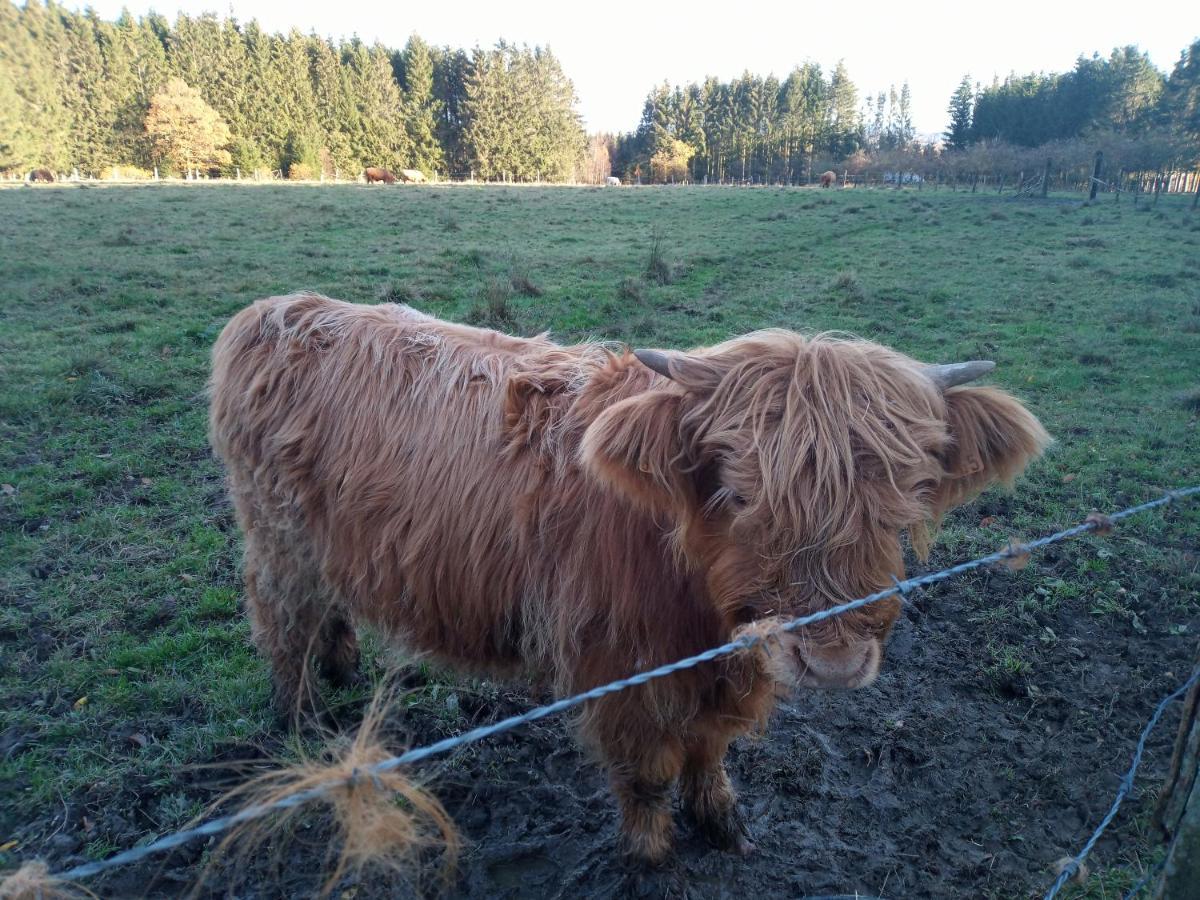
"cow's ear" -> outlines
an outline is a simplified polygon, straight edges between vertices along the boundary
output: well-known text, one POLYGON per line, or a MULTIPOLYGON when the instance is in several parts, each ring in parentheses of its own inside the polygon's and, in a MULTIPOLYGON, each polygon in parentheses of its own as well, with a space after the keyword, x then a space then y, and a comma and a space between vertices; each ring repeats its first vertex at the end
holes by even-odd
POLYGON ((679 436, 679 416, 680 394, 673 392, 652 390, 614 404, 599 415, 587 429, 581 442, 580 457, 585 468, 600 481, 619 491, 641 506, 659 510, 670 507, 680 508, 694 503, 694 490, 686 474, 688 468, 679 436))
POLYGON ((944 393, 951 444, 947 450, 945 463, 948 475, 942 486, 942 509, 948 508, 971 498, 992 483, 1010 484, 1052 440, 1041 424, 1020 402, 1002 390, 988 387, 963 387, 948 390, 944 393))

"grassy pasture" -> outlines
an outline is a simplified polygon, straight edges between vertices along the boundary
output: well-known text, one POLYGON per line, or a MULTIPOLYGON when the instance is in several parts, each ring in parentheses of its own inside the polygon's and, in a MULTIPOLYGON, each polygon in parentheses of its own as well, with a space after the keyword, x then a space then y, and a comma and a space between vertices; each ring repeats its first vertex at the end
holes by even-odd
MULTIPOLYGON (((258 297, 305 288, 353 301, 404 301, 435 315, 572 340, 596 337, 648 346, 690 347, 766 326, 855 332, 928 360, 996 359, 995 381, 1023 398, 1059 441, 1011 495, 989 495, 948 519, 931 567, 993 550, 1010 535, 1032 537, 1200 478, 1200 219, 1177 197, 1135 211, 1127 199, 1086 206, 1067 196, 1040 203, 939 191, 768 189, 156 185, 140 187, 64 186, 0 190, 0 787, 0 863, 41 856, 59 864, 100 856, 181 826, 215 796, 193 766, 260 753, 295 754, 269 717, 266 666, 254 655, 239 606, 238 539, 206 441, 203 389, 210 345, 229 315, 258 297)), ((1137 732, 1156 700, 1182 678, 1200 626, 1200 503, 1132 520, 1107 542, 1088 539, 1056 549, 1040 564, 1002 579, 979 573, 937 590, 935 605, 955 608, 973 637, 953 661, 959 676, 1013 718, 1041 728, 1047 693, 1061 686, 1062 727, 1110 761, 1087 804, 1092 814, 1111 798, 1137 732)), ((1146 861, 1145 819, 1170 740, 1170 721, 1163 725, 1139 790, 1088 892, 1117 889, 1146 861)), ((410 694, 421 741, 481 720, 443 701, 455 679, 438 677, 410 694)), ((1080 798, 1058 787, 997 799, 998 816, 1035 822, 1048 806, 1080 798)), ((990 896, 1018 896, 1039 881, 1035 870, 1014 882, 980 880, 990 896)), ((1041 865, 1050 848, 1000 849, 1041 865)), ((501 689, 473 686, 486 701, 501 689)))

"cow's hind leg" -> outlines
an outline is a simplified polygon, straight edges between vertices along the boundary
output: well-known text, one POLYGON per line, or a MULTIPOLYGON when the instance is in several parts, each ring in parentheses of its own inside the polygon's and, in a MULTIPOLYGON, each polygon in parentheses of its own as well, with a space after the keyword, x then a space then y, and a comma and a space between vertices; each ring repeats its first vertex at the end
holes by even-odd
POLYGON ((317 662, 321 675, 334 687, 348 687, 357 682, 360 657, 356 633, 353 624, 345 614, 335 607, 330 607, 326 612, 320 628, 320 645, 317 649, 317 662))
POLYGON ((252 640, 271 665, 276 712, 293 724, 318 710, 318 697, 311 673, 311 658, 321 647, 325 612, 318 570, 308 554, 296 552, 295 534, 281 534, 259 527, 246 529, 245 564, 246 601, 251 624, 252 640))
POLYGON ((715 731, 697 734, 688 744, 680 784, 681 799, 685 811, 691 816, 706 839, 716 847, 746 855, 755 850, 737 804, 735 793, 724 765, 724 760, 730 739, 727 735, 715 731))

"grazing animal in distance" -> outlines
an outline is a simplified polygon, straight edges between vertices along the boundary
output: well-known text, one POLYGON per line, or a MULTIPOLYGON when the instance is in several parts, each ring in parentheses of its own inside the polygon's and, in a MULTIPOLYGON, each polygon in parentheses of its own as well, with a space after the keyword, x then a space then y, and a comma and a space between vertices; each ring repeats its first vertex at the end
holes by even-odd
MULTIPOLYGON (((1010 482, 1049 440, 1040 423, 1015 398, 996 388, 964 385, 992 367, 989 362, 930 366, 873 342, 768 329, 688 352, 625 349, 593 342, 569 346, 441 321, 402 305, 359 306, 308 293, 262 299, 233 317, 214 344, 209 439, 222 460, 245 544, 246 601, 255 643, 271 664, 277 704, 291 712, 313 703, 311 654, 320 673, 336 684, 353 678, 358 662, 355 623, 371 624, 393 641, 469 671, 538 678, 562 694, 583 690, 720 645, 745 628, 819 610, 882 589, 904 575, 902 531, 922 554, 942 513, 996 481, 1010 482)), ((684 805, 712 844, 744 853, 752 850, 723 761, 732 739, 764 724, 779 694, 796 687, 859 688, 875 680, 900 603, 892 597, 773 640, 758 650, 722 658, 586 705, 578 727, 608 767, 627 852, 650 863, 665 859, 672 847, 671 795, 677 782, 684 805)))
POLYGON ((426 179, 424 173, 419 170, 411 169, 405 169, 400 171, 401 180, 407 183, 425 183, 426 179))
POLYGON ((820 174, 820 184, 822 188, 827 188, 835 186, 837 182, 837 175, 834 171, 830 170, 820 174))
POLYGON ((395 175, 389 170, 385 168, 375 167, 367 167, 364 171, 364 175, 368 184, 373 183, 380 182, 388 184, 394 184, 397 180, 395 175))
POLYGON ((622 182, 620 178, 616 176, 607 176, 605 182, 606 186, 620 186, 622 182))
POLYGON ((28 177, 28 181, 32 183, 54 183, 56 180, 54 173, 50 170, 45 168, 31 170, 28 177))

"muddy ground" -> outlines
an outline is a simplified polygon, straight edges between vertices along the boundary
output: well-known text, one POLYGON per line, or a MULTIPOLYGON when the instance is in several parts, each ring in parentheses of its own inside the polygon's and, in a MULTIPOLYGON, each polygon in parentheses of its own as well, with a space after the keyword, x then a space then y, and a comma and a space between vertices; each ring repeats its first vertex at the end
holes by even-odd
MULTIPOLYGON (((1099 618, 1076 606, 990 628, 990 640, 1002 635, 1017 646, 1036 640, 1039 626, 1058 635, 1030 672, 1014 674, 983 666, 976 612, 1013 599, 1015 576, 988 572, 916 596, 893 634, 885 672, 871 688, 853 693, 802 693, 780 706, 765 736, 736 743, 729 762, 758 851, 746 860, 713 851, 680 821, 677 862, 650 874, 627 869, 615 854, 617 817, 602 775, 572 743, 564 720, 539 723, 468 748, 428 771, 468 842, 450 896, 464 898, 677 896, 713 898, 752 896, 1023 897, 1042 892, 1052 879, 1055 860, 1078 850, 1113 798, 1140 731, 1158 700, 1187 677, 1195 639, 1152 628, 1099 618)), ((251 898, 306 896, 319 889, 329 830, 316 816, 276 858, 257 858, 242 878, 221 877, 205 894, 251 898)), ((1107 866, 1141 866, 1123 853, 1145 821, 1170 753, 1176 721, 1172 712, 1153 734, 1134 794, 1095 852, 1094 862, 1107 866)), ((205 849, 194 844, 165 859, 152 860, 89 884, 103 895, 176 895, 194 882, 205 849)), ((130 842, 148 826, 138 819, 154 786, 130 785, 96 814, 119 842, 117 821, 128 821, 130 842)), ((531 700, 514 690, 480 702, 465 694, 458 702, 476 725, 527 708, 531 700)), ((413 885, 385 878, 343 879, 334 896, 369 898, 408 895, 413 885)), ((399 724, 416 743, 448 734, 446 719, 417 706, 399 724)), ((1066 564, 1051 547, 1042 568, 1066 564)), ((60 866, 73 860, 68 851, 57 855, 60 866)))

